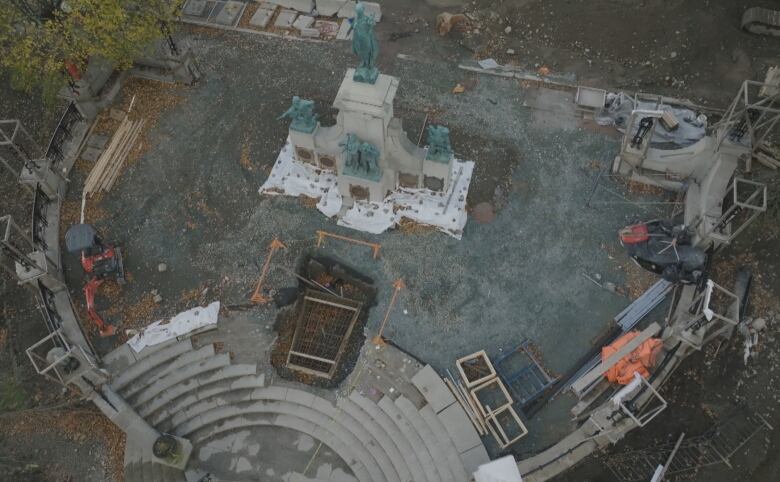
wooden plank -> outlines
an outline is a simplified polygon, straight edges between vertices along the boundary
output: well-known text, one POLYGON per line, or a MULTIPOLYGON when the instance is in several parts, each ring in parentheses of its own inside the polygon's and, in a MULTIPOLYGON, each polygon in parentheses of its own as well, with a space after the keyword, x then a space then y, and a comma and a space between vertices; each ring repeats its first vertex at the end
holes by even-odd
POLYGON ((481 424, 477 420, 474 414, 466 403, 462 398, 462 396, 454 385, 452 381, 448 378, 444 378, 443 380, 455 397, 458 402, 464 410, 469 418, 473 425, 480 435, 485 435, 485 432, 481 424))
POLYGON ((101 179, 108 164, 119 144, 121 139, 126 131, 129 127, 129 121, 126 119, 122 121, 110 140, 109 144, 101 155, 85 181, 84 192, 90 194, 94 192, 98 184, 99 179, 101 179))
POLYGON ((109 177, 104 187, 105 191, 110 191, 119 175, 124 164, 125 160, 134 147, 143 127, 144 121, 143 119, 137 122, 129 136, 124 148, 115 163, 115 167, 111 172, 109 177))
POLYGON ((496 377, 496 372, 484 349, 479 351, 461 358, 457 359, 455 363, 459 373, 467 388, 470 389, 483 383, 484 382, 496 377), (488 374, 479 378, 472 380, 467 376, 462 365, 466 362, 477 359, 481 359, 488 370, 488 374))
POLYGON ((113 152, 103 173, 99 180, 95 189, 97 191, 104 190, 107 183, 110 179, 116 167, 117 160, 126 147, 128 140, 137 125, 131 121, 128 128, 119 140, 116 148, 113 152))
POLYGON ((581 377, 580 379, 573 383, 571 387, 574 392, 578 394, 591 384, 596 381, 613 366, 619 362, 623 358, 632 352, 645 341, 659 333, 661 328, 658 324, 654 322, 646 328, 637 336, 624 345, 622 348, 602 362, 592 370, 581 377))

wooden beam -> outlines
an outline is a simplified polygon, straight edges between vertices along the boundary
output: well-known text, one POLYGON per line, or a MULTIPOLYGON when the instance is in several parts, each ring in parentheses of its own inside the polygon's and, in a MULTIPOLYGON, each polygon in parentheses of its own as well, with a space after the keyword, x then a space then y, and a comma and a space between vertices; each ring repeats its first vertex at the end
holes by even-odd
POLYGON ((578 394, 585 390, 589 386, 603 376, 606 372, 623 358, 638 348, 642 343, 660 332, 661 328, 658 324, 654 322, 646 328, 637 336, 624 345, 622 348, 602 362, 571 385, 572 390, 578 394))

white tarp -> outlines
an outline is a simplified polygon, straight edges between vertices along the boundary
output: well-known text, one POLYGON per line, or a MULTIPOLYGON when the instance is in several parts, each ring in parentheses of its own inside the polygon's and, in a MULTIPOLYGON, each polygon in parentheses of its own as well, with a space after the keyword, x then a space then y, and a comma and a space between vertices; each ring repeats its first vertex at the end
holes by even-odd
POLYGON ((172 318, 168 321, 160 320, 149 325, 142 331, 126 342, 135 352, 139 352, 149 346, 153 346, 203 328, 217 323, 220 306, 220 301, 214 301, 206 307, 197 307, 180 313, 172 318))
POLYGON ((259 190, 259 194, 296 196, 304 195, 314 198, 320 198, 336 185, 337 180, 336 175, 332 171, 320 169, 312 165, 299 162, 294 159, 289 137, 279 154, 269 177, 259 190))
POLYGON ((380 204, 357 201, 344 215, 338 222, 338 225, 374 234, 379 234, 393 227, 397 223, 398 218, 394 212, 392 203, 386 202, 380 204))
MULTIPOLYGON (((356 202, 338 221, 339 225, 374 234, 379 234, 393 227, 404 217, 419 223, 436 227, 443 232, 460 240, 467 219, 466 201, 474 167, 474 161, 462 161, 455 159, 452 164, 451 180, 448 192, 435 192, 428 189, 412 189, 402 188, 392 193, 381 203, 356 202)), ((337 176, 333 171, 320 169, 314 166, 296 161, 293 156, 291 143, 288 138, 276 161, 268 178, 259 190, 259 194, 296 196, 305 195, 319 200, 316 208, 329 217, 337 216, 341 212, 343 200, 337 185, 337 176)))
POLYGON ((475 482, 522 482, 522 478, 520 474, 513 456, 509 455, 500 458, 485 464, 480 465, 474 475, 475 482))

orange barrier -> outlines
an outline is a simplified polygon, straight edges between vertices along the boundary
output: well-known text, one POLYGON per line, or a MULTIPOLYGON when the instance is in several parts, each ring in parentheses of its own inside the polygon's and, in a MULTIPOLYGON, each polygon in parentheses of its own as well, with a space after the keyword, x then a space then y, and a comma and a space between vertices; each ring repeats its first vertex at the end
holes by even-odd
MULTIPOLYGON (((649 375, 649 368, 655 366, 657 359, 662 347, 662 341, 657 338, 650 338, 641 344, 632 352, 620 360, 604 374, 609 382, 625 385, 629 383, 633 380, 634 373, 638 373, 646 379, 649 375)), ((603 362, 625 345, 635 337, 639 336, 640 331, 633 331, 627 333, 616 340, 613 343, 602 348, 601 358, 603 362)))
POLYGON ((273 256, 278 249, 287 248, 284 244, 275 237, 269 245, 269 252, 265 262, 259 279, 256 287, 250 299, 251 302, 257 304, 265 304, 270 300, 262 292, 262 288, 269 269, 271 260, 273 256))
POLYGON ((335 234, 319 230, 317 232, 318 239, 317 240, 317 249, 321 246, 325 237, 329 237, 341 240, 371 247, 373 251, 373 258, 376 259, 378 258, 379 252, 381 245, 376 243, 373 243, 335 234))
POLYGON ((391 311, 395 303, 398 294, 400 290, 406 287, 406 286, 402 279, 400 278, 393 283, 394 290, 390 301, 384 318, 379 330, 378 334, 373 337, 372 342, 377 345, 384 345, 383 333, 391 311))

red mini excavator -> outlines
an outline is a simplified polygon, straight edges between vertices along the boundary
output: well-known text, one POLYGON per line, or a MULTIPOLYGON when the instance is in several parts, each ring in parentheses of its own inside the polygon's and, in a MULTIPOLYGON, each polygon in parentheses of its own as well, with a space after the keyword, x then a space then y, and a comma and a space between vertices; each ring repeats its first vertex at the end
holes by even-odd
POLYGON ((66 247, 69 252, 80 255, 82 267, 89 278, 84 288, 84 293, 86 300, 88 317, 98 327, 100 336, 109 336, 115 334, 116 326, 106 323, 97 312, 94 301, 98 289, 103 282, 113 280, 121 284, 125 283, 123 262, 120 248, 102 241, 94 227, 88 224, 75 224, 69 228, 65 236, 66 247))

